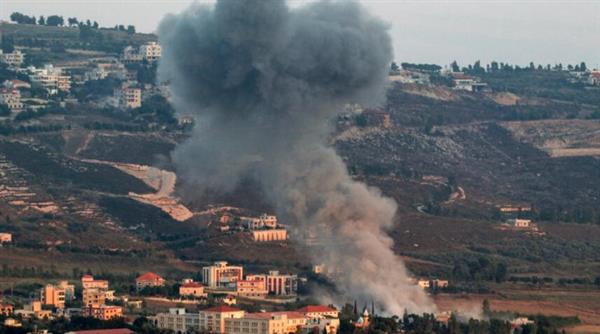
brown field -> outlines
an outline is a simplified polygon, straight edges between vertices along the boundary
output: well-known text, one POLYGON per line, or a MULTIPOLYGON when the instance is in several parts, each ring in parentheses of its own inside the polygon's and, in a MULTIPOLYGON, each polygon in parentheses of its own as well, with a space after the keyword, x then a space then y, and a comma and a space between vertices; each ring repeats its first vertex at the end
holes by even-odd
POLYGON ((492 311, 502 311, 513 312, 525 315, 534 315, 538 314, 568 317, 576 316, 583 322, 579 325, 568 329, 568 333, 600 333, 600 290, 586 289, 570 289, 548 288, 535 290, 524 288, 507 288, 498 294, 482 295, 471 294, 467 295, 451 295, 443 294, 435 296, 435 301, 440 310, 458 310, 467 313, 480 307, 484 299, 489 299, 492 311))

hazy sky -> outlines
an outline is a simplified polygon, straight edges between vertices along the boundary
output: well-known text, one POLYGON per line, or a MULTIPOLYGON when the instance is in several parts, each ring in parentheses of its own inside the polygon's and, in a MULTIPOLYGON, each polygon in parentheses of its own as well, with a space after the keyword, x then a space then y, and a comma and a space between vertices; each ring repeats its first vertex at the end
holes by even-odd
MULTIPOLYGON (((401 61, 446 64, 455 59, 461 63, 472 62, 479 59, 485 64, 493 59, 526 65, 532 60, 537 63, 574 63, 584 60, 591 67, 600 67, 600 0, 576 1, 460 0, 435 1, 373 0, 361 0, 371 11, 392 25, 391 32, 394 42, 396 60, 401 61)), ((57 14, 67 17, 72 16, 99 21, 101 26, 113 26, 117 24, 134 24, 140 32, 153 32, 164 14, 183 11, 193 0, 187 0, 0 0, 0 18, 7 20, 11 13, 17 11, 34 16, 57 14)), ((309 0, 288 1, 294 6, 299 6, 309 0)), ((200 2, 212 3, 212 0, 204 0, 200 2)))

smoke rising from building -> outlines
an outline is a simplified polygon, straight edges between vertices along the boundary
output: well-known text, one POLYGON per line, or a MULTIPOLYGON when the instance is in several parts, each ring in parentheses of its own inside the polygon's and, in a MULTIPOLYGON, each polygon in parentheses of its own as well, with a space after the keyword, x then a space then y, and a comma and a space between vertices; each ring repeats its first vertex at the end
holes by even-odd
POLYGON ((401 314, 405 308, 416 312, 433 311, 433 306, 422 290, 410 283, 403 263, 391 250, 393 243, 385 231, 392 227, 396 206, 392 200, 381 195, 378 190, 352 180, 342 159, 326 143, 332 119, 345 103, 369 103, 382 98, 392 51, 387 25, 369 14, 356 2, 319 2, 291 9, 281 0, 257 1, 219 1, 212 7, 195 4, 183 13, 165 17, 158 30, 163 52, 159 67, 159 79, 169 81, 175 107, 180 113, 193 114, 196 122, 192 137, 177 148, 173 155, 179 175, 199 188, 233 190, 241 178, 252 177, 259 182, 282 220, 294 225, 300 231, 317 234, 328 241, 312 259, 340 272, 336 284, 343 293, 375 301, 388 312, 401 314))

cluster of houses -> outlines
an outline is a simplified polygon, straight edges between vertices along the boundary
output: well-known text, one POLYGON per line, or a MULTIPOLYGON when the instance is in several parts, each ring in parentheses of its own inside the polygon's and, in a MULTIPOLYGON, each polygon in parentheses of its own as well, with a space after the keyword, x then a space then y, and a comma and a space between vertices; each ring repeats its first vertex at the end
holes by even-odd
MULTIPOLYGON (((249 313, 237 308, 225 305, 221 305, 190 313, 182 308, 172 308, 166 313, 159 313, 151 319, 158 328, 171 330, 177 333, 184 333, 193 331, 223 334, 245 334, 249 333, 258 334, 316 333, 335 334, 339 326, 339 312, 333 306, 313 305, 304 307, 294 311, 249 313)), ((365 319, 368 323, 368 312, 365 319)))
MULTIPOLYGON (((169 95, 166 86, 158 86, 154 84, 142 84, 137 81, 137 70, 128 68, 126 64, 140 63, 145 66, 153 64, 160 59, 162 50, 158 42, 149 42, 137 48, 128 45, 119 57, 110 56, 91 58, 86 61, 69 63, 59 66, 48 64, 38 68, 34 66, 23 67, 26 54, 18 50, 11 53, 0 53, 0 62, 5 63, 22 78, 26 77, 27 81, 14 79, 5 81, 0 89, 0 104, 7 106, 10 111, 15 114, 28 109, 35 110, 46 107, 54 96, 68 96, 72 89, 73 85, 82 85, 87 82, 101 80, 111 77, 119 80, 122 84, 114 90, 113 95, 101 102, 122 109, 133 109, 141 107, 142 101, 146 98, 156 94, 169 95), (33 97, 32 88, 40 88, 45 90, 47 98, 33 97)), ((61 102, 78 103, 77 99, 61 98, 61 102)))
POLYGON ((272 215, 263 214, 258 217, 235 217, 229 214, 220 216, 218 228, 220 232, 238 231, 242 231, 250 235, 253 241, 258 242, 284 241, 288 239, 288 231, 283 225, 279 224, 276 216, 272 215))
MULTIPOLYGON (((10 317, 14 315, 27 318, 50 319, 61 316, 70 317, 74 315, 81 315, 104 320, 123 317, 124 313, 123 307, 119 305, 125 303, 133 307, 140 307, 140 301, 129 300, 127 296, 116 297, 115 290, 110 289, 108 280, 97 279, 90 275, 82 275, 79 287, 65 280, 52 284, 46 284, 36 292, 35 297, 19 309, 15 309, 12 305, 0 303, 0 314, 10 317), (76 303, 76 289, 80 289, 81 300, 76 303), (70 307, 79 303, 81 307, 70 307)), ((244 275, 244 268, 240 266, 230 265, 226 262, 220 261, 202 268, 202 282, 197 282, 188 278, 179 282, 179 298, 198 300, 207 298, 210 293, 214 296, 213 300, 229 307, 237 303, 237 298, 244 298, 248 300, 264 300, 268 298, 291 298, 295 300, 298 288, 298 277, 294 274, 284 274, 274 270, 263 274, 250 274, 244 275)), ((150 271, 139 276, 135 280, 136 291, 141 292, 148 288, 152 288, 165 286, 167 282, 163 277, 150 271)), ((173 315, 186 315, 179 310, 173 315)))
POLYGON ((240 297, 255 299, 264 299, 269 296, 276 296, 293 297, 297 295, 298 285, 299 280, 297 274, 285 274, 278 271, 272 271, 262 274, 248 274, 244 276, 244 271, 242 266, 230 265, 224 261, 219 261, 210 266, 203 267, 202 274, 202 282, 208 290, 215 292, 221 292, 232 293, 240 297))

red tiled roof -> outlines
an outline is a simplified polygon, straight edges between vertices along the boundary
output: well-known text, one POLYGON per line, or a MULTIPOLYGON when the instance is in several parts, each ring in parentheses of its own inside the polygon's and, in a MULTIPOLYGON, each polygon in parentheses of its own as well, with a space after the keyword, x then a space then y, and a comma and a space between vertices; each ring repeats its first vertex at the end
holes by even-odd
POLYGON ((163 280, 163 278, 156 274, 151 272, 146 272, 148 273, 145 273, 136 278, 136 281, 150 281, 163 280))
POLYGON ((195 282, 187 282, 189 283, 182 284, 181 287, 188 288, 198 288, 203 287, 203 285, 199 283, 195 282))
POLYGON ((306 313, 311 313, 328 312, 332 312, 337 311, 336 309, 328 306, 318 305, 308 305, 297 310, 297 312, 306 313))
POLYGON ((125 328, 120 328, 118 329, 104 329, 88 330, 74 331, 74 333, 79 334, 128 334, 135 333, 129 329, 125 328))
POLYGON ((83 274, 82 279, 93 279, 93 276, 91 275, 86 275, 88 274, 84 275, 83 274))
POLYGON ((596 78, 600 78, 600 72, 592 72, 591 75, 592 77, 596 78))
POLYGON ((241 311, 240 309, 232 307, 225 305, 220 305, 218 306, 217 306, 202 310, 202 311, 209 312, 215 312, 219 313, 228 312, 236 312, 241 311))

